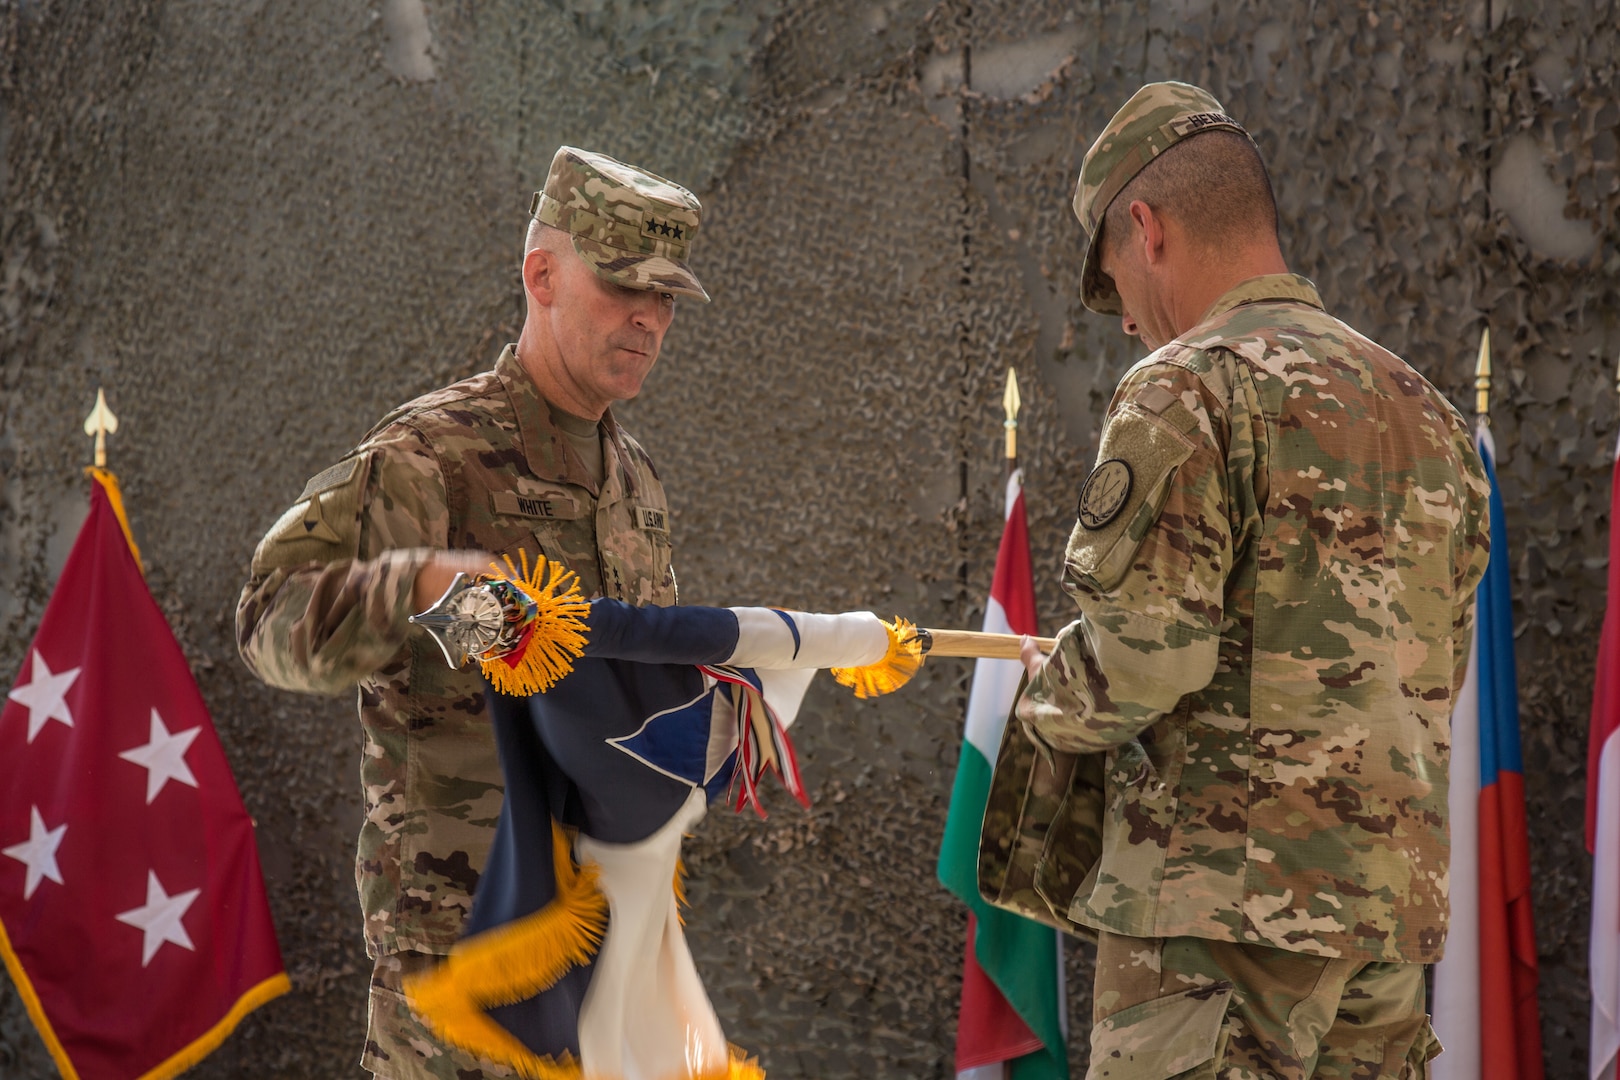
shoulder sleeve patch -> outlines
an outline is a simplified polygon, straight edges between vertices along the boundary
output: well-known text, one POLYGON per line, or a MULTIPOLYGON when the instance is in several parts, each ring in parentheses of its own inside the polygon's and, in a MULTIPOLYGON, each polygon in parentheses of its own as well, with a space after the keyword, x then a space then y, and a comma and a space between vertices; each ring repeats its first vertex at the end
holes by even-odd
POLYGON ((1127 503, 1133 484, 1133 473, 1128 463, 1121 459, 1113 458, 1099 463, 1092 471, 1083 485, 1078 506, 1078 520, 1081 526, 1089 530, 1102 529, 1117 517, 1127 503))
POLYGON ((270 529, 257 547, 252 560, 252 572, 256 575, 275 569, 354 556, 358 550, 360 513, 371 455, 362 452, 318 473, 308 481, 299 498, 270 529))
POLYGON ((310 478, 299 497, 302 500, 343 485, 349 482, 365 457, 357 455, 333 465, 310 478))
POLYGON ((1176 470, 1192 455, 1196 443, 1172 418, 1144 406, 1158 403, 1168 415, 1182 409, 1169 392, 1153 386, 1171 401, 1165 403, 1151 394, 1139 394, 1112 415, 1102 436, 1098 463, 1081 490, 1078 520, 1066 550, 1066 568, 1103 592, 1115 588, 1128 572, 1132 559, 1164 507, 1176 470))

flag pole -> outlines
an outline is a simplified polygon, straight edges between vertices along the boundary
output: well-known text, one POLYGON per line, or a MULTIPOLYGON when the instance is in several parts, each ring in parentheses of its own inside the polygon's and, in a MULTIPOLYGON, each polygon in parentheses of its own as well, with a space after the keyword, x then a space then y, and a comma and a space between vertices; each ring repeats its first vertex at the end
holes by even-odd
POLYGON ((1482 332, 1476 364, 1475 375, 1475 387, 1476 393, 1475 408, 1478 421, 1489 427, 1490 394, 1492 379, 1492 369, 1489 328, 1488 323, 1482 332))

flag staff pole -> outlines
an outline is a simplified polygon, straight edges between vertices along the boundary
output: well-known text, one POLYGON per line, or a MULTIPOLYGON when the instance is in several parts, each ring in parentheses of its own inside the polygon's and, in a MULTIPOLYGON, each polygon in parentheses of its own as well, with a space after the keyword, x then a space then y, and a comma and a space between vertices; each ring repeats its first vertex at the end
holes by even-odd
POLYGON ((1488 426, 1490 422, 1489 407, 1492 373, 1489 329, 1487 325, 1482 332, 1475 372, 1475 385, 1476 395, 1475 408, 1478 420, 1488 426))
POLYGON ((103 389, 98 387, 96 402, 92 411, 84 423, 84 434, 95 437, 94 466, 99 469, 105 469, 107 464, 106 449, 106 435, 118 431, 118 420, 107 405, 103 389))

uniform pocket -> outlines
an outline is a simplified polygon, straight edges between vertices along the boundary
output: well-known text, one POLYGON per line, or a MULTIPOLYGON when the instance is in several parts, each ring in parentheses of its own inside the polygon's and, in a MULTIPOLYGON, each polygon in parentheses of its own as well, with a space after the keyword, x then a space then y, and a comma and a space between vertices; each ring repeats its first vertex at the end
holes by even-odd
POLYGON ((1215 1078, 1226 1037, 1225 1019, 1233 990, 1230 985, 1214 984, 1147 1001, 1112 1014, 1094 1026, 1091 1041, 1091 1062, 1087 1080, 1169 1080, 1174 1077, 1215 1078))
POLYGON ((1412 1045, 1399 1075, 1402 1080, 1428 1080, 1430 1069, 1429 1062, 1443 1051, 1443 1045, 1435 1034, 1429 1022, 1425 1020, 1419 1035, 1412 1045))

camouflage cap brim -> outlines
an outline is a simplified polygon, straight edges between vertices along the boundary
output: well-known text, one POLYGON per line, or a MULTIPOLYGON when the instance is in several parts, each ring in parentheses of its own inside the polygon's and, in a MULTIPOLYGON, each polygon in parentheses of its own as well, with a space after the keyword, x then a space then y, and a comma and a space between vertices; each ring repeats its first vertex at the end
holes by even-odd
POLYGON ((1100 253, 1102 229, 1100 225, 1090 236, 1082 267, 1081 280, 1081 299, 1086 308, 1098 314, 1113 316, 1123 316, 1123 304, 1111 277, 1100 269, 1100 253))
POLYGON ((585 263, 600 277, 615 284, 638 290, 667 292, 709 302, 711 298, 689 267, 683 262, 666 256, 634 253, 575 234, 571 237, 574 249, 585 263))

